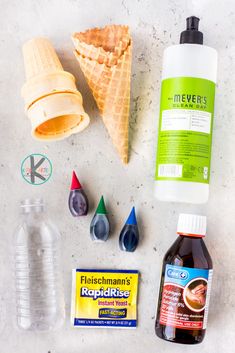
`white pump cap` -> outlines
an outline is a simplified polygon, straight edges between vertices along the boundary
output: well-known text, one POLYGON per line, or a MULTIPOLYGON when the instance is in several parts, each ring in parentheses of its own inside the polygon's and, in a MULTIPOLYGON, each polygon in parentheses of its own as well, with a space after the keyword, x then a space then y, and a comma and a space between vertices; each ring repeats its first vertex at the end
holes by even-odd
POLYGON ((206 216, 197 215, 189 214, 180 214, 179 217, 177 229, 177 233, 180 234, 189 236, 200 237, 204 237, 206 234, 206 224, 207 226, 206 216))

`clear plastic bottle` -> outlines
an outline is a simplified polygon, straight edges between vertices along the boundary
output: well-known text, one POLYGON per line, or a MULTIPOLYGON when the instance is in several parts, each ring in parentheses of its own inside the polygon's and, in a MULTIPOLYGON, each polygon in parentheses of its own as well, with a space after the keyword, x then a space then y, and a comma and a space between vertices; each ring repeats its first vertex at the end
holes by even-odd
POLYGON ((32 200, 26 199, 21 204, 23 219, 15 234, 15 274, 17 323, 20 328, 27 330, 36 330, 40 331, 53 329, 61 326, 64 319, 64 303, 61 276, 61 272, 59 264, 60 248, 60 234, 54 225, 44 217, 44 205, 41 199, 32 200))

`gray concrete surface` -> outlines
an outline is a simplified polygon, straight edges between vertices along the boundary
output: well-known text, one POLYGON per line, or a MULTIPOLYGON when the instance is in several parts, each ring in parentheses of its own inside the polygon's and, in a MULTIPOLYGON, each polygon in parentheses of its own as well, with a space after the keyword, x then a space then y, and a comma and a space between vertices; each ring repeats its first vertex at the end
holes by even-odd
POLYGON ((234 33, 235 15, 235 3, 231 0, 220 1, 206 0, 138 0, 88 0, 12 1, 1 0, 0 25, 0 192, 0 291, 1 295, 0 328, 0 353, 26 352, 43 353, 91 353, 95 352, 114 353, 174 352, 227 353, 234 351, 235 255, 235 163, 234 152, 235 130, 235 37, 234 33), (216 98, 210 201, 204 206, 164 203, 157 202, 153 197, 154 176, 162 53, 165 47, 178 42, 180 32, 184 29, 186 17, 193 14, 201 17, 201 27, 205 37, 205 43, 217 49, 219 54, 218 84, 216 98), (56 332, 43 334, 19 331, 15 328, 12 253, 12 234, 19 220, 18 204, 21 199, 30 196, 42 196, 46 201, 49 214, 61 231, 63 244, 63 271, 67 317, 64 327, 56 332), (201 345, 190 347, 170 344, 155 338, 154 323, 162 257, 175 238, 176 225, 179 212, 195 212, 207 215, 209 227, 206 241, 214 262, 214 276, 207 334, 205 341, 201 345), (71 33, 96 26, 102 26, 111 23, 129 24, 134 42, 132 82, 130 132, 131 142, 131 157, 129 165, 125 167, 121 164, 100 118, 95 103, 74 57, 71 33), (20 90, 24 80, 24 73, 21 49, 22 43, 34 36, 48 36, 54 43, 64 67, 76 76, 79 90, 83 93, 85 109, 91 117, 91 123, 88 129, 63 141, 51 143, 42 143, 32 140, 30 133, 30 123, 25 115, 20 90), (72 329, 69 323, 71 279, 71 268, 80 267, 139 269, 141 273, 138 312, 138 330, 72 329), (54 172, 50 181, 42 186, 31 186, 23 180, 20 171, 21 162, 29 153, 45 153, 53 163, 54 172), (93 244, 89 236, 89 223, 101 194, 105 195, 113 228, 113 235, 106 244, 93 244), (91 200, 91 211, 88 217, 78 220, 71 217, 67 205, 71 171, 75 168, 91 200), (141 241, 136 253, 130 254, 121 252, 118 247, 118 237, 119 231, 131 207, 136 205, 141 235, 141 241))

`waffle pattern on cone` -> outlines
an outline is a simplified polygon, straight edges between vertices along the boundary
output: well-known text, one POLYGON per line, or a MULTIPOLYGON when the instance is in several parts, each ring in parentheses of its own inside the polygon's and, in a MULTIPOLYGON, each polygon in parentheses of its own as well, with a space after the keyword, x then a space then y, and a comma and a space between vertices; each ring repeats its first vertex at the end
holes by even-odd
POLYGON ((112 139, 113 143, 117 149, 121 158, 124 163, 128 163, 128 136, 129 120, 130 98, 131 59, 132 49, 132 44, 128 26, 121 26, 113 25, 107 26, 103 29, 93 29, 86 32, 73 34, 73 39, 76 49, 75 53, 80 66, 93 93, 105 125, 112 139))

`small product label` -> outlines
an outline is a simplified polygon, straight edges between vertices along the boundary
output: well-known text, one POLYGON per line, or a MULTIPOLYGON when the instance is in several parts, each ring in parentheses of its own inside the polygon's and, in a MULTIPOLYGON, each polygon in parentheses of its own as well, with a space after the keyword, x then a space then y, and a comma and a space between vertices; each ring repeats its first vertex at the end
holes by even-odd
POLYGON ((172 180, 209 183, 210 171, 211 149, 214 105, 215 83, 206 79, 186 77, 179 77, 162 80, 161 99, 159 129, 157 157, 156 173, 155 180, 172 180))
POLYGON ((170 265, 166 265, 160 312, 160 324, 186 330, 187 329, 191 330, 196 329, 205 329, 207 324, 208 310, 210 296, 212 276, 213 270, 197 269, 170 265))
POLYGON ((78 327, 88 326, 97 327, 108 327, 135 328, 137 325, 137 302, 138 280, 138 271, 134 270, 94 270, 78 269, 73 271, 73 283, 72 296, 71 317, 72 325, 78 327))

